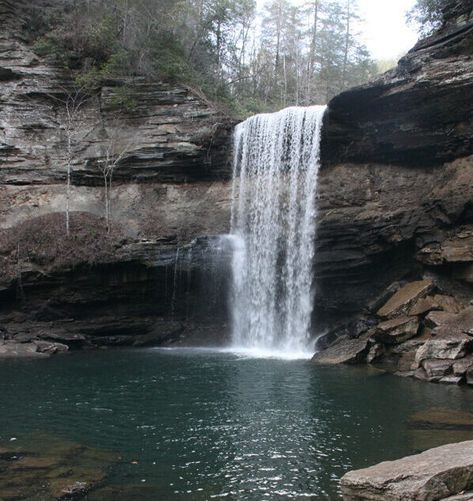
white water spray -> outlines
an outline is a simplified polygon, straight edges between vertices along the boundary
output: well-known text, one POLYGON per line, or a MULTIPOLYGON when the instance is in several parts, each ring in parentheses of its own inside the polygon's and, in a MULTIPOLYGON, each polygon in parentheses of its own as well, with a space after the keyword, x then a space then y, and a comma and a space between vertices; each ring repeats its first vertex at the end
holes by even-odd
POLYGON ((319 162, 321 128, 325 107, 315 106, 306 108, 292 107, 273 114, 257 115, 240 124, 235 131, 232 221, 232 232, 234 243, 233 272, 233 344, 235 348, 257 351, 266 354, 276 352, 303 354, 310 354, 310 332, 313 303, 312 284, 316 221, 316 197, 319 162))

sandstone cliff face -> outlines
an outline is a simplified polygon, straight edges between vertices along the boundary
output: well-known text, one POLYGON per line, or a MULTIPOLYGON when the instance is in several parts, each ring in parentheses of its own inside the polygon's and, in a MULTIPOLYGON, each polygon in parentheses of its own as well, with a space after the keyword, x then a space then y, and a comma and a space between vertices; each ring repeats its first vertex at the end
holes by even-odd
POLYGON ((470 155, 473 150, 473 103, 470 97, 473 92, 473 7, 469 0, 452 0, 444 10, 445 24, 439 31, 430 37, 421 41, 404 57, 400 60, 397 68, 388 72, 373 82, 343 93, 333 99, 327 115, 323 148, 325 162, 331 164, 351 162, 362 163, 372 162, 416 166, 432 166, 470 155))
POLYGON ((330 334, 320 340, 319 347, 331 347, 314 358, 317 363, 373 363, 385 369, 424 380, 447 383, 472 383, 473 324, 469 304, 473 298, 473 38, 472 6, 470 0, 452 0, 444 10, 445 24, 439 32, 418 44, 399 64, 397 68, 371 83, 341 94, 329 104, 323 139, 324 168, 320 176, 318 250, 316 257, 317 293, 315 318, 321 328, 326 327, 330 334), (406 301, 401 312, 386 316, 380 308, 400 288, 400 295, 415 285, 429 283, 428 297, 418 296, 414 305, 406 301), (350 321, 333 330, 333 319, 345 316, 350 321))
MULTIPOLYGON (((9 251, 9 273, 5 273, 7 257, 0 255, 0 327, 5 335, 28 341, 39 334, 42 339, 67 341, 69 345, 167 342, 186 337, 191 329, 199 335, 197 324, 214 319, 218 326, 206 331, 212 342, 224 339, 228 318, 225 301, 230 249, 224 240, 210 237, 227 233, 230 218, 229 145, 232 122, 188 89, 137 80, 133 82, 134 111, 117 114, 113 104, 123 82, 108 82, 97 97, 85 103, 84 133, 73 164, 71 205, 73 224, 87 219, 89 227, 103 232, 104 190, 98 167, 113 129, 118 127, 122 136, 133 141, 115 172, 111 199, 113 223, 117 236, 110 251, 51 263, 37 255, 34 261, 19 247, 9 251)), ((471 1, 452 0, 445 12, 445 24, 439 33, 419 43, 393 70, 372 83, 339 95, 329 105, 323 135, 319 198, 318 250, 315 266, 317 285, 314 324, 321 333, 337 319, 369 316, 392 282, 433 276, 444 292, 454 294, 467 303, 473 296, 473 235, 473 25, 471 1)), ((37 57, 22 37, 21 25, 26 22, 19 2, 0 0, 0 12, 8 19, 0 36, 0 237, 47 227, 46 237, 58 223, 66 205, 65 136, 62 128, 64 88, 69 84, 65 75, 53 64, 37 57)), ((362 325, 349 332, 356 336, 367 330, 362 325)))
MULTIPOLYGON (((120 131, 118 140, 128 142, 125 154, 114 171, 111 195, 112 222, 118 235, 110 256, 89 256, 81 262, 69 262, 66 254, 63 264, 34 261, 18 244, 17 255, 1 255, 0 288, 0 327, 6 336, 43 331, 45 338, 91 335, 99 334, 105 342, 107 335, 114 334, 116 343, 125 342, 118 334, 147 334, 165 317, 172 322, 171 329, 160 329, 166 335, 183 331, 178 321, 190 317, 200 299, 192 299, 199 274, 216 267, 210 257, 212 240, 201 239, 228 232, 231 168, 228 162, 228 145, 232 124, 228 118, 187 88, 136 79, 127 83, 134 105, 132 110, 118 112, 114 103, 124 82, 112 81, 102 87, 99 94, 87 100, 82 107, 80 138, 74 151, 70 207, 73 226, 83 220, 101 230, 105 207, 104 180, 99 168, 115 130, 120 131), (16 271, 7 273, 7 262, 17 261, 16 271), (196 240, 193 253, 189 244, 196 240), (71 320, 79 321, 73 328, 71 320)), ((66 170, 65 99, 71 80, 53 62, 37 57, 23 36, 24 14, 22 3, 1 0, 0 9, 4 24, 0 37, 0 230, 10 238, 38 227, 48 229, 44 233, 61 234, 61 218, 66 206, 66 170)), ((213 305, 218 320, 223 303, 213 305)))
POLYGON ((329 311, 355 312, 363 310, 381 290, 395 280, 430 269, 451 278, 461 276, 465 283, 470 283, 471 261, 465 236, 472 230, 473 170, 473 22, 471 1, 456 0, 450 3, 445 11, 446 25, 433 36, 420 42, 399 64, 397 68, 371 83, 341 94, 330 103, 325 124, 322 150, 324 165, 320 180, 320 214, 317 262, 319 318, 329 311), (452 246, 459 250, 450 253, 452 246))

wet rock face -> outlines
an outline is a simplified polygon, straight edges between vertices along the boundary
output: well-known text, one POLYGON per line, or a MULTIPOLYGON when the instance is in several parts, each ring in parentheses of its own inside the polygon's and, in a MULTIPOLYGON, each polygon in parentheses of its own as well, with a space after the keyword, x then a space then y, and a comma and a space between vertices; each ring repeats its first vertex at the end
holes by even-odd
POLYGON ((416 166, 423 165, 438 165, 473 153, 473 124, 471 120, 473 105, 471 97, 473 90, 473 63, 471 57, 473 49, 473 9, 469 0, 451 0, 444 11, 445 24, 441 30, 430 37, 419 42, 399 63, 398 67, 370 83, 343 93, 331 100, 326 120, 323 152, 325 163, 368 162, 391 163, 416 166))

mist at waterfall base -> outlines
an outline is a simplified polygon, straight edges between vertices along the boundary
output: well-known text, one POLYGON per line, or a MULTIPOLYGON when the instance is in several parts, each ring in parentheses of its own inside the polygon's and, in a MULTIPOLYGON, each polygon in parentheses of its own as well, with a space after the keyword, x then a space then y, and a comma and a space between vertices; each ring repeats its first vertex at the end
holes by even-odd
POLYGON ((316 195, 319 165, 320 137, 325 106, 287 108, 277 113, 256 115, 236 127, 234 143, 234 166, 232 196, 232 230, 230 238, 233 245, 233 286, 231 300, 232 332, 232 349, 256 356, 273 356, 287 358, 309 358, 314 352, 310 338, 311 316, 313 308, 313 268, 316 225, 316 195))

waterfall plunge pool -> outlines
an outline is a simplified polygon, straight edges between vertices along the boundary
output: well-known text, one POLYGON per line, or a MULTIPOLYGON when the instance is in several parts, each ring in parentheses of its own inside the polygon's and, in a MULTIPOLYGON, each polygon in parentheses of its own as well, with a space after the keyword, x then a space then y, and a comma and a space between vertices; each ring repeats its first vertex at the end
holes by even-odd
MULTIPOLYGON (((338 480, 345 472, 389 459, 395 459, 442 443, 472 438, 473 430, 436 429, 412 418, 416 412, 440 408, 467 413, 473 412, 473 394, 461 388, 427 384, 353 367, 320 368, 307 360, 260 359, 229 352, 186 349, 135 349, 70 354, 42 360, 3 361, 0 367, 1 404, 0 421, 0 448, 23 443, 27 449, 35 439, 46 450, 52 437, 114 452, 118 458, 108 470, 108 476, 97 490, 84 499, 200 500, 217 499, 248 500, 277 499, 339 499, 338 480)), ((0 490, 8 479, 0 474, 0 490)), ((40 500, 41 484, 29 486, 36 489, 40 500)))

